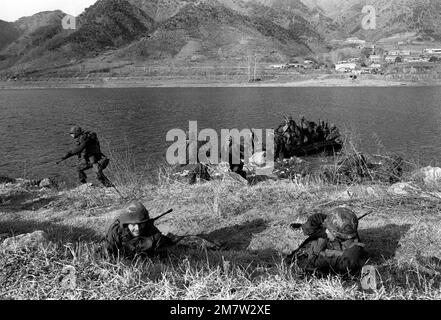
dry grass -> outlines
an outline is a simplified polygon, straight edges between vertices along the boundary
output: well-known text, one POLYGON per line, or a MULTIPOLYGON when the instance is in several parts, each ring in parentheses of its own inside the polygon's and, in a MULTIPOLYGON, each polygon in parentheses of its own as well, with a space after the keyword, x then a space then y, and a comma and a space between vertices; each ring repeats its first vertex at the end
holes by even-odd
POLYGON ((439 217, 441 211, 437 187, 419 185, 419 192, 410 196, 397 196, 387 192, 389 185, 374 179, 368 183, 334 184, 309 175, 281 181, 268 180, 248 186, 229 180, 218 180, 190 185, 175 180, 167 168, 161 168, 152 180, 129 176, 131 167, 118 166, 118 161, 113 161, 114 167, 110 168, 117 187, 127 200, 122 199, 115 190, 96 187, 84 187, 59 192, 37 191, 39 198, 47 200, 23 207, 22 203, 30 199, 19 196, 0 210, 0 233, 20 234, 40 230, 48 232, 51 241, 48 246, 11 253, 0 248, 0 297, 14 299, 440 299, 441 268, 438 262, 441 239, 439 217), (283 255, 293 250, 305 238, 300 232, 289 230, 288 223, 305 221, 310 209, 331 207, 337 205, 345 205, 352 208, 360 215, 372 209, 374 213, 360 222, 360 236, 366 244, 372 263, 379 269, 384 286, 376 292, 367 293, 360 289, 358 279, 331 275, 324 277, 303 274, 300 270, 289 269, 282 262, 283 255), (141 200, 154 217, 172 207, 175 211, 157 222, 159 230, 179 234, 199 234, 203 239, 190 237, 171 250, 168 258, 138 261, 109 261, 99 254, 100 241, 109 225, 126 202, 135 198, 141 200), (212 243, 219 244, 221 249, 213 249, 212 243))

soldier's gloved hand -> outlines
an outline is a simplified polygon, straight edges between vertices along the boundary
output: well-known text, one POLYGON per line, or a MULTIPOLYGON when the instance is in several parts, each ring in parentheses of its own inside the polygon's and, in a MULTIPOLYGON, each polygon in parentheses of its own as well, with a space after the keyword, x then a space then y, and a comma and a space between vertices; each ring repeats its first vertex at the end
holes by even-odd
POLYGON ((181 236, 175 235, 171 233, 169 233, 165 236, 170 239, 173 244, 176 244, 177 243, 185 237, 181 236))
POLYGON ((137 250, 143 251, 147 251, 151 249, 153 246, 153 240, 149 237, 139 237, 138 241, 137 242, 137 250))
POLYGON ((159 234, 158 233, 159 237, 158 241, 156 241, 156 249, 161 248, 163 248, 171 246, 174 244, 171 240, 171 239, 166 236, 162 235, 163 234, 159 234))
POLYGON ((320 238, 313 242, 312 247, 312 252, 314 255, 318 255, 321 252, 325 250, 327 246, 328 240, 323 238, 320 238))
POLYGON ((363 247, 361 246, 355 245, 350 248, 343 251, 342 257, 346 262, 347 263, 349 268, 352 269, 357 267, 362 264, 363 247))
POLYGON ((293 223, 288 226, 293 230, 296 230, 302 228, 303 224, 299 223, 293 223))

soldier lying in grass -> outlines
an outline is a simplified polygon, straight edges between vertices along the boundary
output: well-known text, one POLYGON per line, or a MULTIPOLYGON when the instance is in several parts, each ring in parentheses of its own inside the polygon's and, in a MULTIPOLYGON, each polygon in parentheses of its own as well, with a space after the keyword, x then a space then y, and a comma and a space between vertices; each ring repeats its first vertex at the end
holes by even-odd
POLYGON ((114 257, 121 256, 131 259, 137 256, 144 257, 158 255, 163 256, 166 252, 167 248, 177 243, 181 238, 170 233, 165 236, 154 226, 154 220, 149 218, 149 213, 142 203, 138 202, 134 202, 113 222, 108 231, 105 240, 105 248, 108 254, 114 257))
POLYGON ((307 271, 317 271, 328 273, 328 272, 357 274, 365 264, 367 255, 364 249, 364 244, 360 242, 357 229, 358 227, 358 219, 354 212, 344 207, 340 207, 332 209, 328 214, 320 213, 316 213, 309 217, 306 223, 302 225, 296 224, 290 225, 293 229, 301 227, 304 233, 308 238, 294 252, 287 256, 285 261, 290 264, 295 262, 298 267, 307 271))

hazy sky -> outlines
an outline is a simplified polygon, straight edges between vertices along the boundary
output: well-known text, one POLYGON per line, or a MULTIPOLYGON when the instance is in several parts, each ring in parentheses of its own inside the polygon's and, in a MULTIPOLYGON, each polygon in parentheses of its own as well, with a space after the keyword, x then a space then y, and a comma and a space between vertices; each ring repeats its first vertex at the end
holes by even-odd
POLYGON ((64 12, 75 16, 81 13, 85 9, 97 1, 98 0, 0 0, 0 20, 3 20, 12 22, 24 16, 29 16, 42 11, 62 10, 64 12))

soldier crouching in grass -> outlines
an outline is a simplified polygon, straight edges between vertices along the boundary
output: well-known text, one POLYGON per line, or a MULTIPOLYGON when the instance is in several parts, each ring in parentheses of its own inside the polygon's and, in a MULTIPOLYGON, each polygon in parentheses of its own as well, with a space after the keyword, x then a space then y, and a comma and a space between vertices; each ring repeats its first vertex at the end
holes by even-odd
POLYGON ((114 257, 123 257, 132 259, 138 256, 145 258, 157 255, 164 257, 168 248, 176 244, 182 237, 176 236, 170 233, 165 236, 154 226, 154 220, 149 218, 149 213, 142 203, 138 202, 133 202, 112 224, 109 229, 106 236, 104 245, 108 255, 114 257))
POLYGON ((309 217, 306 223, 302 224, 292 224, 291 228, 295 229, 301 227, 304 233, 308 238, 299 246, 300 247, 284 259, 289 264, 294 263, 301 269, 308 271, 318 271, 321 273, 328 273, 332 272, 342 274, 358 275, 367 260, 367 254, 364 248, 365 244, 361 243, 358 234, 358 219, 354 212, 344 207, 339 207, 331 210, 328 214, 320 213, 316 213, 309 217))

